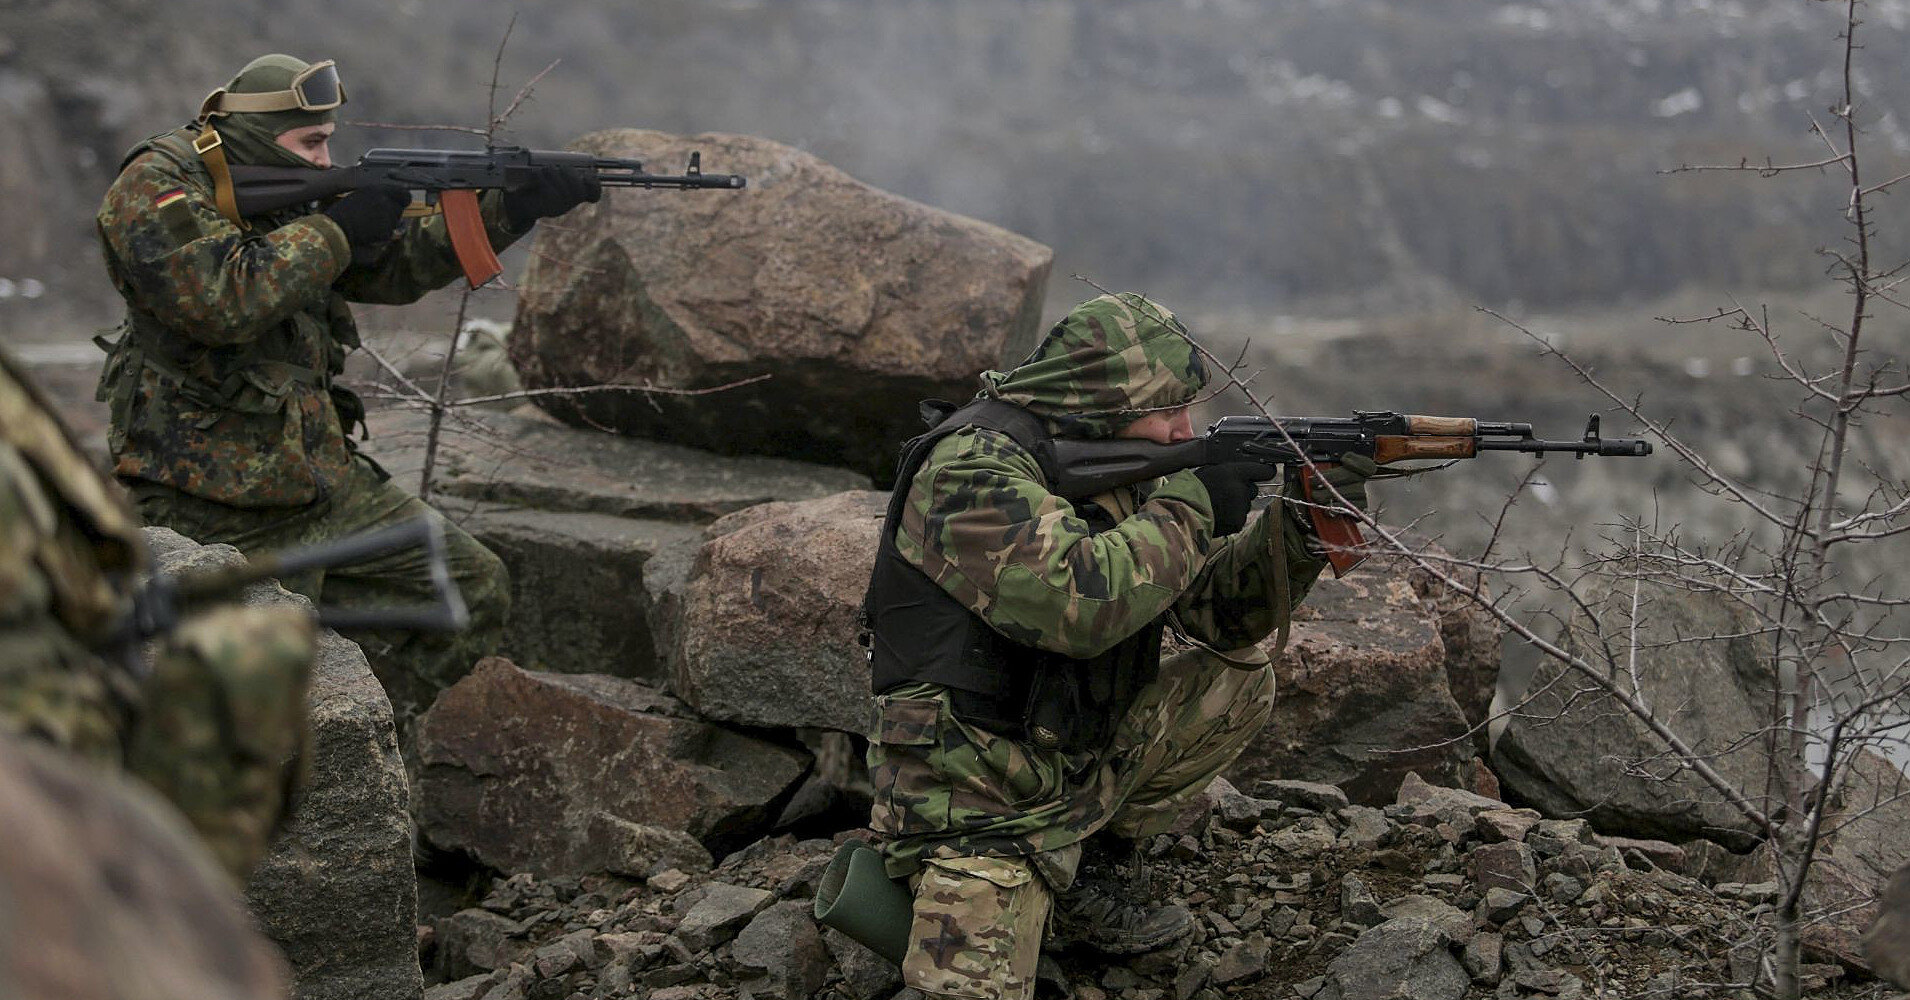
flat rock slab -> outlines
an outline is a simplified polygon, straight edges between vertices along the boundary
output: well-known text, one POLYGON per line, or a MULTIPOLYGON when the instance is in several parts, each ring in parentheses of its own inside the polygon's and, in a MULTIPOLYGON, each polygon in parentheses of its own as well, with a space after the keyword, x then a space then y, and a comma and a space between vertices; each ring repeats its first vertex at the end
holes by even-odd
POLYGON ((612 393, 543 397, 537 403, 567 421, 734 454, 773 454, 875 471, 893 463, 896 445, 919 430, 916 401, 929 397, 968 399, 979 372, 1025 354, 1034 344, 1052 253, 1047 247, 994 226, 879 191, 802 151, 760 138, 718 134, 685 137, 622 128, 585 135, 571 149, 678 166, 699 149, 709 170, 746 174, 747 190, 668 193, 617 191, 539 231, 524 281, 509 352, 531 388, 620 383, 702 389, 769 374, 768 380, 700 396, 612 393))
MULTIPOLYGON (((390 703, 358 645, 326 629, 321 634, 308 697, 315 744, 306 785, 284 831, 252 874, 245 896, 266 934, 281 946, 292 966, 297 1000, 412 1000, 423 987, 416 942, 416 876, 410 847, 410 794, 398 747, 390 703)), ((200 546, 167 528, 143 529, 161 569, 169 571, 234 565, 242 560, 229 546, 200 546)), ((254 588, 247 601, 306 603, 304 599, 275 588, 254 588)))
MULTIPOLYGON (((1289 646, 1275 661, 1277 693, 1272 720, 1226 774, 1240 787, 1251 788, 1258 779, 1289 779, 1336 785, 1354 804, 1389 805, 1406 773, 1416 771, 1455 785, 1472 754, 1469 741, 1440 745, 1466 733, 1467 720, 1450 692, 1438 612, 1420 599, 1406 578, 1363 570, 1343 580, 1322 578, 1296 612, 1289 646), (1424 747, 1407 753, 1385 752, 1424 747)), ((1262 645, 1272 654, 1272 637, 1262 645)))
POLYGON ((865 593, 889 494, 857 490, 813 501, 768 504, 735 514, 713 524, 684 585, 671 656, 675 692, 707 718, 750 726, 824 728, 860 733, 867 728, 871 702, 867 655, 857 641, 859 608, 865 593))
POLYGON ((755 916, 769 908, 776 900, 775 894, 766 890, 718 882, 712 884, 684 916, 675 931, 677 937, 692 950, 706 951, 735 937, 755 916))
MULTIPOLYGON (((570 428, 541 420, 465 408, 445 424, 434 468, 435 489, 446 495, 544 510, 595 513, 650 520, 702 523, 767 501, 807 499, 869 486, 869 477, 848 470, 774 458, 719 456, 700 450, 587 429, 570 428)), ((388 409, 371 415, 364 450, 387 468, 401 485, 415 490, 424 459, 429 420, 425 413, 388 409)), ((747 425, 737 423, 730 431, 744 435, 747 425)))
POLYGON ((1326 982, 1316 1000, 1461 1000, 1470 989, 1471 977, 1451 949, 1454 941, 1438 923, 1419 917, 1401 915, 1361 933, 1358 939, 1327 967, 1326 982))
POLYGON ((625 856, 633 844, 652 854, 668 849, 653 836, 632 836, 632 826, 681 830, 719 853, 759 834, 811 763, 806 753, 736 733, 690 716, 680 703, 651 687, 613 676, 533 673, 492 657, 445 692, 419 722, 420 829, 436 846, 468 852, 495 869, 555 875, 610 871, 642 876, 632 869, 655 861, 625 856))

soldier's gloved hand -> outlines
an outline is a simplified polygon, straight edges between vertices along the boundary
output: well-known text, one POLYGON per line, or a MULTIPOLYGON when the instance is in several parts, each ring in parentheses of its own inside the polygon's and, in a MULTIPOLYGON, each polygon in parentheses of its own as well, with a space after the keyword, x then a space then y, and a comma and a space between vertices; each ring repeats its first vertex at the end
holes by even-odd
MULTIPOLYGON (((1378 472, 1378 466, 1369 457, 1350 453, 1342 456, 1340 462, 1324 473, 1326 482, 1330 484, 1350 503, 1362 510, 1369 509, 1369 501, 1366 490, 1366 482, 1378 472)), ((1330 495, 1316 499, 1331 499, 1330 495)))
POLYGON ((522 181, 510 185, 504 190, 503 203, 507 223, 514 232, 524 233, 539 219, 560 215, 585 202, 597 202, 601 196, 601 184, 595 173, 554 166, 532 168, 522 181))
POLYGON ((1195 475, 1207 489, 1214 515, 1214 537, 1223 537, 1240 531, 1244 525, 1252 502, 1258 493, 1258 484, 1276 477, 1276 471, 1273 467, 1256 462, 1232 462, 1203 466, 1194 470, 1195 475))
POLYGON ((409 190, 402 185, 394 183, 377 183, 354 191, 326 208, 324 213, 339 225, 352 249, 353 264, 367 264, 390 239, 402 220, 402 216, 411 199, 409 190))

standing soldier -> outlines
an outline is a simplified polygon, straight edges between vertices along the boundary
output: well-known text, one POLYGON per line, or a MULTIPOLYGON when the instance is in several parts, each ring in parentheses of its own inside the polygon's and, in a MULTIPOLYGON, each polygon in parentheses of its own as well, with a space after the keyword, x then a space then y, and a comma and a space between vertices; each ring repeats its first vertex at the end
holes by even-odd
POLYGON ((155 788, 184 814, 229 873, 242 883, 286 815, 310 738, 304 702, 316 635, 310 613, 295 606, 222 607, 192 617, 163 639, 149 668, 135 660, 142 654, 131 628, 134 577, 147 568, 137 519, 116 487, 93 468, 7 361, 0 355, 0 731, 43 742, 100 767, 127 770, 155 788))
MULTIPOLYGON (((99 397, 110 405, 109 445, 116 475, 130 488, 143 518, 205 543, 226 542, 249 554, 303 545, 418 516, 430 509, 357 451, 350 435, 364 418, 361 400, 335 381, 360 339, 347 302, 409 303, 460 275, 442 217, 405 221, 409 192, 395 183, 362 188, 320 209, 240 219, 230 190, 229 164, 329 169, 335 109, 347 99, 334 64, 271 54, 254 60, 204 102, 197 121, 138 143, 127 155, 97 217, 108 273, 127 305, 127 316, 102 374, 99 397)), ((507 572, 496 556, 461 530, 446 524, 447 564, 471 611, 471 629, 459 635, 410 633, 358 634, 402 724, 495 647, 510 603, 507 572)), ((390 555, 343 570, 306 573, 280 582, 330 606, 407 604, 430 599, 428 560, 415 551, 390 555)), ((509 245, 540 219, 597 199, 600 187, 590 176, 548 168, 517 187, 484 196, 486 231, 494 249, 509 245)))
MULTIPOLYGON (((1138 294, 1102 295, 1075 308, 1013 372, 984 372, 981 395, 906 448, 868 597, 876 710, 869 760, 875 791, 874 819, 890 875, 914 882, 913 920, 902 965, 906 984, 934 995, 1001 1000, 1030 997, 1044 932, 1050 925, 1057 940, 1114 954, 1146 952, 1173 944, 1193 928, 1186 908, 1152 901, 1138 879, 1137 841, 1166 830, 1185 802, 1230 764, 1269 717, 1274 686, 1269 659, 1255 644, 1283 624, 1325 564, 1305 518, 1281 502, 1246 527, 1251 501, 1274 470, 1251 462, 1207 466, 1072 504, 1050 492, 1035 454, 1044 437, 1137 438, 1167 444, 1193 437, 1187 408, 1207 379, 1200 356, 1174 316, 1138 294), (1185 643, 1163 662, 1162 639, 1169 627, 1185 643)), ((1362 507, 1370 462, 1332 474, 1341 494, 1362 507)))

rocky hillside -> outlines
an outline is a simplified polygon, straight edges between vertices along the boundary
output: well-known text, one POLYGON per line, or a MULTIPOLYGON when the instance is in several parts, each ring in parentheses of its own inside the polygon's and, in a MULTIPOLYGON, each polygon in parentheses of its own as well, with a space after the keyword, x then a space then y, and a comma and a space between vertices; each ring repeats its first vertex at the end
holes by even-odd
MULTIPOLYGON (((1700 0, 1385 0, 1264 5, 1234 0, 982 0, 953 6, 928 0, 674 0, 625 7, 567 0, 525 8, 504 0, 463 3, 453 19, 427 3, 344 0, 330 6, 197 0, 29 0, 12 5, 0 36, 0 122, 18 139, 0 159, 10 240, 0 251, 0 276, 43 278, 60 309, 95 314, 105 299, 90 246, 89 212, 128 142, 186 117, 245 53, 277 49, 337 58, 345 68, 356 122, 481 123, 497 40, 521 8, 501 70, 507 90, 559 59, 510 138, 545 145, 616 125, 759 134, 806 149, 883 188, 1013 229, 1057 248, 1058 268, 1184 298, 1335 309, 1457 301, 1560 303, 1645 297, 1687 284, 1765 287, 1808 279, 1817 269, 1807 250, 1832 238, 1836 201, 1799 183, 1656 172, 1683 163, 1817 156, 1822 149, 1804 129, 1835 97, 1838 9, 1799 0, 1762 4, 1700 0)), ((1910 150, 1903 60, 1872 58, 1862 66, 1876 176, 1891 176, 1910 150)), ((1867 3, 1870 54, 1901 51, 1910 9, 1900 0, 1867 3)), ((346 130, 340 153, 381 144, 455 142, 443 133, 346 130)))

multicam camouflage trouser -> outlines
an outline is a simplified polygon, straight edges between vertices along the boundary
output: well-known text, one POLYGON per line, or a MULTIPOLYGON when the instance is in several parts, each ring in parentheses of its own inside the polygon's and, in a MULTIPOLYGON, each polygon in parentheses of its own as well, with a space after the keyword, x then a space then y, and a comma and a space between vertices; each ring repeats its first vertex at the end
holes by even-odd
MULTIPOLYGON (((310 544, 423 516, 441 517, 430 506, 378 475, 361 456, 343 485, 328 497, 304 508, 241 508, 213 502, 152 483, 134 483, 131 490, 145 522, 168 527, 203 544, 226 543, 249 555, 310 544)), ((357 631, 348 636, 361 644, 389 698, 402 731, 444 689, 468 672, 479 658, 495 653, 510 602, 509 576, 498 557, 458 527, 445 521, 446 562, 470 612, 470 626, 460 633, 357 631)), ((286 588, 328 607, 387 607, 428 603, 433 596, 428 556, 414 548, 348 566, 311 571, 279 581, 286 588)))
POLYGON ((1100 755, 1073 758, 1047 753, 967 725, 950 715, 946 690, 929 685, 910 685, 877 699, 877 728, 869 755, 876 796, 872 825, 894 838, 885 845, 893 875, 911 871, 916 894, 910 948, 902 964, 905 984, 935 995, 986 1000, 1024 1000, 1031 996, 1043 933, 1055 891, 1065 891, 1073 879, 1082 840, 1100 829, 1133 840, 1166 831, 1183 807, 1233 761, 1270 718, 1274 688, 1273 671, 1255 649, 1223 657, 1197 648, 1171 656, 1127 712, 1109 749, 1100 755))

